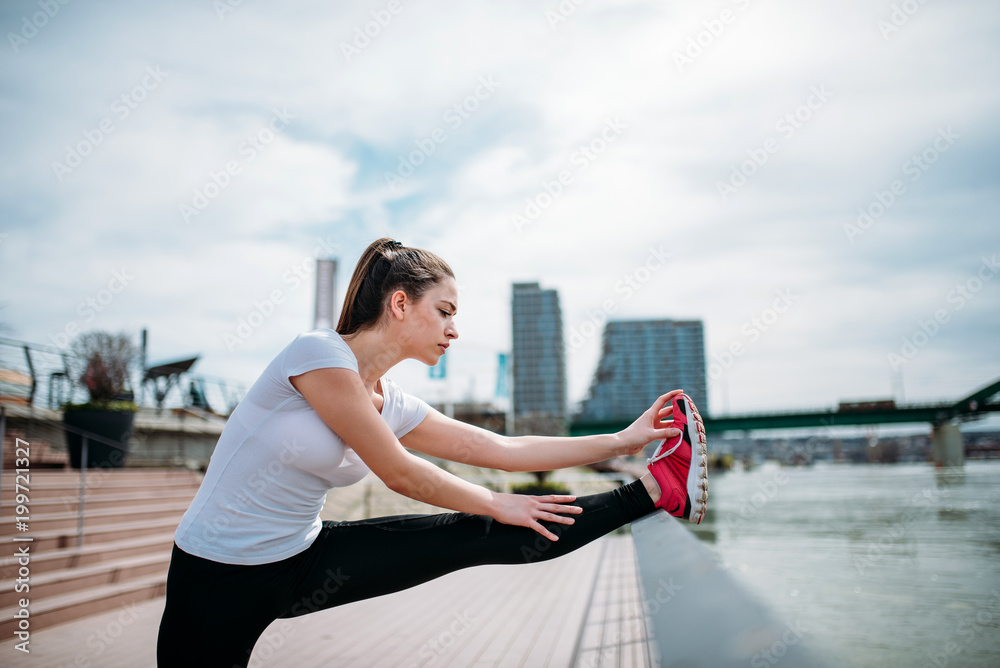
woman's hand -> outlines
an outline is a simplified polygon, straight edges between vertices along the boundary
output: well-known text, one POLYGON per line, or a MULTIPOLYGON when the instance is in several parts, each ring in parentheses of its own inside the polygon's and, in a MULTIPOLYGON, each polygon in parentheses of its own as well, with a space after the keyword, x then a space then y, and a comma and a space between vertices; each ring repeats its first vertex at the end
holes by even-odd
POLYGON ((494 493, 494 512, 490 514, 497 520, 505 524, 528 527, 533 529, 550 540, 557 541, 558 537, 542 525, 540 521, 545 521, 571 525, 576 520, 558 513, 578 514, 582 512, 582 507, 564 505, 575 500, 576 496, 560 495, 532 496, 527 495, 494 493))
POLYGON ((645 446, 654 441, 674 437, 681 433, 679 429, 671 427, 672 423, 672 410, 671 399, 684 391, 679 389, 660 396, 655 403, 629 426, 616 435, 620 442, 621 454, 633 455, 641 451, 645 446))

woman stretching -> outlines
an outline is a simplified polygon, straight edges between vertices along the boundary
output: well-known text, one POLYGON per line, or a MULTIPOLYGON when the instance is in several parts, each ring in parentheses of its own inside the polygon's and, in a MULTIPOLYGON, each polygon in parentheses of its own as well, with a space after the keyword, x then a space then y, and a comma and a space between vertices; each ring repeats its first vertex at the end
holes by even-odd
POLYGON ((382 238, 366 248, 352 276, 337 330, 322 329, 299 335, 276 356, 230 416, 198 492, 176 531, 167 581, 166 603, 159 629, 157 657, 159 667, 246 667, 256 641, 271 622, 405 589, 455 570, 477 565, 526 563, 561 556, 661 507, 676 517, 700 523, 707 505, 705 432, 699 413, 681 389, 663 395, 629 427, 615 434, 572 437, 503 436, 447 418, 383 376, 402 359, 416 359, 433 366, 458 335, 454 322, 458 302, 456 281, 450 267, 434 254, 382 238), (537 471, 572 467, 638 453, 646 444, 663 439, 642 478, 606 493, 580 497, 558 495, 536 496, 497 493, 454 476, 408 450, 469 465, 511 471, 537 471), (370 470, 396 493, 458 513, 401 516, 338 522, 319 519, 329 489, 359 482, 370 470))

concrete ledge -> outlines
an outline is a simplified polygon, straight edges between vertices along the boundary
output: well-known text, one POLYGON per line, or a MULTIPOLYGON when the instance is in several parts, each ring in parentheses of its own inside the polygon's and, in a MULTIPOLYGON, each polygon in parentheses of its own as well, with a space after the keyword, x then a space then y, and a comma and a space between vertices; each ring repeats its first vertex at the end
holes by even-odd
POLYGON ((771 668, 824 667, 829 665, 810 653, 803 642, 803 630, 793 621, 779 621, 729 574, 720 567, 710 551, 679 521, 661 510, 631 524, 638 560, 646 612, 650 619, 663 667, 706 668, 771 668))

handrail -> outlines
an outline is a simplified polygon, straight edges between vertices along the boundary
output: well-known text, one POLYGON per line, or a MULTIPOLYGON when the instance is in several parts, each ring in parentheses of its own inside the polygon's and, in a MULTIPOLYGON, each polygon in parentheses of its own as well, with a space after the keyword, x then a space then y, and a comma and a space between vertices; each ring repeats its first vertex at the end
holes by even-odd
MULTIPOLYGON (((129 448, 122 443, 74 426, 59 423, 57 427, 67 432, 74 433, 82 437, 80 470, 80 483, 78 499, 77 547, 81 547, 83 543, 85 504, 86 478, 88 466, 88 449, 90 440, 125 451, 129 448)), ((0 489, 2 489, 2 481, 4 466, 4 453, 6 430, 6 407, 0 404, 0 489)), ((2 506, 2 497, 0 497, 0 506, 2 506)))
POLYGON ((93 432, 87 431, 74 426, 59 423, 58 428, 71 432, 97 442, 117 448, 121 450, 127 450, 128 448, 120 442, 101 436, 93 432))
POLYGON ((679 521, 662 511, 657 511, 631 524, 645 600, 644 609, 651 621, 663 666, 702 666, 714 668, 739 668, 780 665, 780 668, 819 667, 828 665, 807 650, 809 628, 803 626, 800 620, 777 621, 771 613, 718 564, 709 550, 679 521))

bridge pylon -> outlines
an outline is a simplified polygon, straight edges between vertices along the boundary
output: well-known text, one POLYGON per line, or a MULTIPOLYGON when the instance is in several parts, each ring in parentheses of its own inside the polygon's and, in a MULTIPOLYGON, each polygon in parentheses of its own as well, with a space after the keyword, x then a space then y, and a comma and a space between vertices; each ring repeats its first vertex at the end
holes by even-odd
POLYGON ((934 424, 932 431, 932 443, 931 452, 933 460, 937 467, 959 467, 964 465, 964 447, 960 427, 955 421, 948 421, 934 424))

